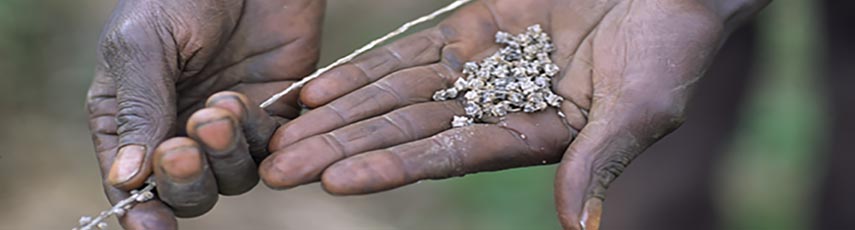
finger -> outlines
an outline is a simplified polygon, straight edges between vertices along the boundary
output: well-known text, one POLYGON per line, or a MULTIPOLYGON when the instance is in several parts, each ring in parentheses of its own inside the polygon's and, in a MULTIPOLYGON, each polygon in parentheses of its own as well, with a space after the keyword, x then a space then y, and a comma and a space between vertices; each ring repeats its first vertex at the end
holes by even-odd
POLYGON ((209 107, 198 111, 192 115, 187 125, 187 129, 189 136, 198 141, 205 151, 210 166, 216 179, 219 192, 225 195, 236 195, 247 191, 256 185, 258 181, 257 167, 249 152, 249 147, 239 125, 237 118, 227 110, 213 107, 209 107))
POLYGON ((330 101, 377 80, 395 71, 410 67, 432 63, 440 60, 440 50, 444 43, 444 39, 439 30, 435 29, 429 29, 396 41, 388 45, 375 49, 360 56, 348 63, 334 69, 307 84, 301 91, 300 97, 303 103, 312 108, 325 104, 330 101))
POLYGON ((626 144, 629 139, 607 136, 615 133, 604 134, 605 129, 597 129, 593 127, 605 125, 599 125, 592 123, 580 132, 565 154, 567 161, 562 163, 559 167, 555 181, 555 190, 557 207, 562 224, 565 228, 576 229, 599 229, 599 220, 602 209, 602 202, 604 198, 604 190, 608 183, 623 170, 623 166, 629 162, 619 162, 624 159, 613 159, 618 161, 610 163, 612 165, 594 169, 592 155, 587 152, 618 151, 615 147, 626 144), (625 142, 618 145, 610 145, 610 142, 625 142), (599 184, 595 189, 591 184, 599 184), (600 178, 590 178, 595 176, 600 178), (612 149, 603 149, 608 147, 612 149))
MULTIPOLYGON (((115 117, 118 105, 115 96, 116 92, 114 80, 106 76, 104 71, 98 70, 87 95, 86 107, 89 113, 89 125, 101 172, 105 177, 103 181, 103 188, 111 205, 130 196, 127 192, 110 185, 106 177, 109 173, 118 149, 117 123, 115 117)), ((127 229, 177 229, 177 222, 171 210, 159 200, 155 199, 135 206, 120 219, 120 224, 127 229)))
POLYGON ((416 104, 392 112, 388 114, 351 125, 345 127, 326 134, 313 136, 276 152, 261 164, 260 171, 265 184, 273 188, 287 188, 319 180, 321 171, 336 161, 363 152, 383 148, 424 138, 451 127, 450 122, 453 116, 465 113, 459 101, 446 101, 416 104))
POLYGON ((181 137, 175 137, 164 142, 156 148, 154 155, 154 174, 156 178, 158 194, 161 200, 170 206, 177 217, 195 217, 204 214, 214 206, 218 198, 216 181, 200 148, 192 139, 181 137))
MULTIPOLYGON (((249 153, 257 164, 259 163, 270 154, 267 147, 274 132, 280 123, 268 114, 268 112, 257 106, 257 103, 248 96, 240 93, 228 91, 213 94, 205 104, 209 107, 219 108, 228 111, 237 118, 240 124, 243 135, 248 145, 249 153)), ((272 113, 277 113, 273 107, 272 113)))
POLYGON ((451 87, 453 83, 461 74, 442 63, 432 64, 432 65, 416 67, 396 72, 367 86, 353 92, 319 108, 313 110, 285 125, 278 130, 270 145, 271 151, 276 151, 305 138, 336 129, 360 120, 382 114, 401 107, 416 103, 430 101, 434 92, 441 89, 451 87))
POLYGON ((169 33, 165 33, 158 23, 150 23, 146 20, 131 20, 126 24, 105 32, 99 52, 103 63, 98 69, 105 77, 115 80, 117 109, 116 114, 119 149, 107 177, 109 183, 117 187, 127 190, 141 186, 151 172, 150 157, 156 145, 174 133, 173 127, 176 119, 174 77, 178 75, 176 47, 169 33))
POLYGON ((254 109, 258 108, 261 114, 286 118, 291 119, 295 118, 300 114, 303 109, 298 103, 298 98, 299 92, 290 92, 263 109, 259 108, 260 102, 264 101, 274 94, 279 92, 294 83, 293 81, 275 81, 277 82, 259 83, 242 83, 229 90, 242 95, 247 99, 245 105, 254 109))
MULTIPOLYGON (((636 41, 632 43, 594 43, 590 45, 592 50, 618 50, 619 52, 603 52, 593 56, 591 62, 596 73, 592 81, 593 85, 590 119, 565 153, 556 176, 555 187, 556 205, 562 225, 570 229, 598 229, 606 189, 622 172, 630 162, 648 147, 681 125, 685 118, 685 108, 693 87, 714 55, 722 37, 722 26, 719 18, 711 14, 701 5, 688 3, 664 6, 655 4, 632 5, 637 9, 662 11, 662 14, 632 14, 638 19, 621 25, 609 24, 598 27, 595 36, 636 41), (656 30, 640 29, 640 25, 658 25, 656 30), (678 37, 664 35, 680 33, 678 37), (669 60, 681 60, 678 64, 669 60)), ((621 16, 608 14, 603 20, 620 20, 621 16)), ((621 11, 629 5, 617 5, 615 11, 621 11)))
POLYGON ((385 149, 357 155, 335 163, 324 171, 322 179, 324 189, 330 193, 343 195, 369 193, 391 189, 425 179, 441 179, 479 172, 534 165, 554 163, 560 159, 561 150, 568 144, 572 133, 562 122, 553 109, 533 114, 513 114, 508 116, 506 120, 495 125, 480 124, 452 129, 428 138, 385 149))
MULTIPOLYGON (((170 208, 157 198, 141 203, 135 205, 123 215, 119 218, 119 222, 124 229, 162 229, 166 230, 173 229, 177 229, 177 221, 173 212, 170 208)), ((129 197, 128 192, 112 186, 105 181, 103 185, 104 190, 109 200, 110 204, 115 204, 120 201, 129 197)))
MULTIPOLYGON (((122 225, 123 229, 156 229, 171 230, 178 229, 177 222, 171 209, 158 200, 151 200, 146 202, 134 205, 131 209, 119 218, 119 223, 122 225)), ((122 195, 126 197, 128 195, 122 195)))
POLYGON ((562 225, 566 228, 575 229, 599 229, 600 217, 606 189, 619 176, 632 160, 654 142, 670 131, 657 131, 661 135, 656 135, 646 132, 649 130, 660 129, 652 127, 666 127, 661 124, 643 122, 626 115, 613 115, 605 119, 601 117, 588 123, 582 130, 566 151, 557 172, 555 183, 555 192, 557 208, 562 225), (639 129, 639 125, 651 128, 643 128, 639 129))

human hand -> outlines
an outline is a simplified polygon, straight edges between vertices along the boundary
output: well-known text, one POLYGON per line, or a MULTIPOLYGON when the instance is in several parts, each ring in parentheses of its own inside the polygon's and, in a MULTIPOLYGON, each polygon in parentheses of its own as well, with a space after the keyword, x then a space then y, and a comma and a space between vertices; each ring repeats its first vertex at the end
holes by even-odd
POLYGON ((320 180, 327 191, 334 194, 363 194, 391 189, 425 179, 438 179, 485 171, 561 162, 555 184, 556 200, 561 223, 567 229, 597 229, 606 188, 636 156, 649 146, 679 126, 684 121, 684 110, 693 87, 731 29, 766 4, 762 1, 655 0, 651 1, 537 0, 528 1, 493 0, 476 2, 460 10, 436 26, 373 51, 320 77, 303 88, 300 99, 307 105, 316 108, 278 129, 268 149, 275 152, 260 165, 262 180, 272 188, 287 188, 320 180), (552 37, 557 50, 550 56, 562 70, 553 80, 553 90, 566 99, 561 105, 562 118, 553 107, 535 114, 513 113, 493 123, 450 129, 452 116, 465 114, 459 101, 430 101, 434 91, 450 87, 459 76, 464 61, 478 61, 499 49, 493 36, 499 30, 517 33, 534 24, 540 24, 552 37))
POLYGON ((111 204, 127 196, 127 191, 141 186, 154 170, 159 182, 158 190, 163 202, 157 200, 137 205, 119 220, 128 229, 167 229, 176 228, 172 207, 178 217, 198 216, 211 208, 216 200, 218 191, 223 194, 238 194, 253 188, 258 179, 252 158, 258 161, 266 155, 267 140, 278 122, 266 114, 285 119, 297 116, 301 108, 296 104, 296 94, 289 95, 263 112, 253 104, 250 110, 242 110, 234 105, 257 103, 311 72, 318 60, 320 29, 325 1, 291 0, 166 1, 158 0, 135 1, 124 0, 119 2, 104 30, 100 43, 96 74, 87 96, 90 128, 104 179, 104 187, 111 204), (158 144, 171 137, 182 134, 191 114, 205 106, 205 101, 212 93, 230 89, 247 95, 227 94, 224 101, 213 98, 198 120, 202 121, 224 119, 233 122, 224 126, 221 121, 215 128, 242 127, 241 132, 200 135, 191 128, 190 135, 198 140, 205 153, 189 150, 170 152, 168 147, 196 144, 188 139, 165 142, 157 159, 152 158, 158 144), (193 176, 203 175, 204 179, 185 181, 161 176, 170 172, 174 175, 193 176), (216 146, 229 134, 241 142, 232 146, 216 146), (225 151, 211 151, 214 147, 233 148, 225 151), (180 193, 194 186, 196 193, 180 193), (253 163, 238 166, 234 162, 253 163), (218 180, 213 183, 211 175, 216 175, 218 180), (223 160, 224 156, 231 156, 232 160, 223 160))

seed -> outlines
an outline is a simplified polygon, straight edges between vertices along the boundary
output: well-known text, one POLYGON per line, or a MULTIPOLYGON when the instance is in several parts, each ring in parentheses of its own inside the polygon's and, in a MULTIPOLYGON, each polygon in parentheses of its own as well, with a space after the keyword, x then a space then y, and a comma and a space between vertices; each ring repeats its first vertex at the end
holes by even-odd
POLYGON ((470 125, 474 123, 473 119, 468 117, 462 116, 454 116, 451 125, 452 123, 452 127, 462 127, 470 125))
POLYGON ((459 92, 457 88, 449 88, 445 90, 446 92, 446 98, 456 98, 459 92))
POLYGON ((465 112, 469 117, 480 118, 482 115, 482 110, 480 106, 477 103, 469 101, 468 103, 467 101, 465 108, 464 107, 465 112))
POLYGON ((549 37, 539 25, 533 25, 526 29, 525 33, 514 35, 501 31, 496 33, 495 42, 506 46, 479 62, 465 62, 462 72, 464 76, 455 81, 453 87, 436 91, 433 96, 434 100, 439 101, 453 99, 463 94, 464 109, 466 116, 455 116, 452 121, 452 127, 462 127, 478 122, 483 122, 481 117, 505 117, 508 113, 521 111, 529 113, 540 111, 549 106, 558 107, 563 99, 560 95, 555 94, 551 88, 551 79, 560 71, 558 66, 552 63, 549 54, 554 48, 549 37))
POLYGON ((462 91, 469 87, 469 84, 467 80, 463 78, 459 78, 455 81, 454 86, 454 88, 460 91, 462 91))

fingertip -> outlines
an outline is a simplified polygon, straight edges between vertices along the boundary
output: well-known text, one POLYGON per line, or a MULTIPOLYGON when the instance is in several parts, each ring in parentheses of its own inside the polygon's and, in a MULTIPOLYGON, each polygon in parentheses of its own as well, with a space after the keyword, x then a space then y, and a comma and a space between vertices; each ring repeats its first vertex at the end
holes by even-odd
POLYGON ((286 152, 288 149, 275 153, 263 161, 259 167, 259 174, 265 185, 273 189, 280 190, 292 188, 300 185, 317 181, 320 179, 320 171, 324 168, 319 168, 315 160, 308 156, 294 152, 286 152))
POLYGON ((343 174, 347 173, 348 169, 342 167, 337 164, 333 164, 322 173, 321 182, 322 187, 327 193, 335 195, 347 195, 351 194, 352 189, 342 176, 343 174))
POLYGON ((276 130, 267 147, 274 152, 302 141, 305 141, 319 134, 331 131, 339 127, 345 125, 341 117, 329 106, 326 106, 310 111, 294 120, 287 123, 276 130))
POLYGON ((188 120, 186 128, 189 134, 194 134, 196 130, 195 129, 199 126, 209 122, 227 119, 237 122, 236 117, 230 112, 226 110, 221 108, 210 107, 201 109, 192 114, 188 120))
POLYGON ((278 176, 277 172, 273 172, 265 167, 263 167, 264 163, 262 163, 262 168, 259 169, 259 175, 262 182, 265 186, 271 189, 276 190, 283 190, 288 189, 294 187, 294 186, 286 183, 278 176))
POLYGON ((598 198, 591 198, 586 201, 582 215, 580 223, 585 230, 598 230, 600 226, 600 222, 602 211, 602 207, 603 201, 598 198))
POLYGON ((288 189, 294 187, 298 185, 295 181, 293 175, 286 174, 286 173, 279 169, 278 165, 282 164, 282 161, 280 157, 277 156, 281 154, 275 154, 270 157, 264 160, 259 166, 259 175, 262 182, 268 187, 275 190, 281 190, 288 189))
POLYGON ((244 95, 236 92, 230 91, 222 91, 210 96, 206 102, 206 107, 215 107, 223 109, 228 111, 232 113, 237 118, 240 120, 246 116, 246 108, 250 103, 248 98, 244 95))
POLYGON ((163 142, 156 148, 155 153, 155 158, 161 157, 170 150, 178 148, 191 147, 198 147, 198 144, 193 140, 189 138, 185 137, 174 137, 167 140, 163 142))
POLYGON ((559 219, 564 229, 581 230, 596 230, 600 229, 601 216, 602 212, 602 206, 603 202, 602 199, 594 197, 586 200, 583 207, 581 209, 559 209, 559 219))
POLYGON ((229 112, 219 108, 205 108, 198 111, 191 116, 187 124, 187 133, 192 137, 199 140, 206 146, 214 150, 221 151, 231 149, 236 144, 238 135, 241 135, 237 128, 238 120, 229 112))
POLYGON ((350 183, 352 180, 356 180, 356 178, 348 178, 348 174, 352 175, 349 168, 338 164, 334 164, 324 171, 322 175, 322 187, 327 193, 335 195, 349 195, 356 194, 354 186, 350 183))
POLYGON ((562 227, 562 229, 571 230, 586 230, 579 224, 582 222, 579 222, 577 217, 566 216, 563 214, 559 214, 559 221, 562 227))
MULTIPOLYGON (((330 101, 336 96, 333 89, 338 83, 332 80, 325 77, 321 77, 309 82, 301 89, 299 98, 304 105, 310 108, 316 108, 323 105, 330 101)), ((335 74, 335 72, 331 72, 326 75, 335 74)))
POLYGON ((328 193, 338 195, 352 195, 363 194, 387 190, 410 183, 408 176, 401 166, 400 161, 390 154, 379 154, 380 152, 368 153, 336 163, 326 169, 322 176, 322 183, 323 187, 328 193))
POLYGON ((154 229, 171 230, 178 229, 176 218, 171 209, 161 202, 159 201, 147 201, 149 202, 141 203, 136 205, 124 215, 120 217, 120 223, 124 229, 154 229))
POLYGON ((175 216, 184 218, 200 216, 212 209, 218 199, 216 183, 213 176, 209 170, 202 149, 194 140, 184 137, 178 137, 165 140, 155 151, 155 172, 159 199, 169 206, 175 216))
POLYGON ((226 151, 234 148, 236 140, 235 136, 239 135, 233 120, 228 119, 222 119, 199 124, 196 128, 196 132, 193 136, 198 139, 208 147, 216 152, 226 151))
POLYGON ((192 181, 204 172, 203 157, 199 146, 191 139, 184 137, 176 137, 166 141, 159 146, 155 152, 155 167, 162 170, 169 180, 179 183, 192 181))
POLYGON ((114 187, 127 191, 141 187, 147 178, 151 173, 151 167, 146 162, 147 147, 140 145, 128 145, 120 148, 112 165, 106 181, 114 187))
POLYGON ((301 134, 299 129, 293 128, 294 124, 298 124, 295 122, 289 122, 277 128, 272 137, 271 137, 268 145, 268 149, 272 152, 278 151, 296 142, 300 138, 301 134))
POLYGON ((303 104, 310 108, 316 108, 328 103, 333 100, 354 90, 368 84, 372 81, 362 69, 351 63, 343 65, 334 69, 307 83, 301 90, 300 97, 303 104))

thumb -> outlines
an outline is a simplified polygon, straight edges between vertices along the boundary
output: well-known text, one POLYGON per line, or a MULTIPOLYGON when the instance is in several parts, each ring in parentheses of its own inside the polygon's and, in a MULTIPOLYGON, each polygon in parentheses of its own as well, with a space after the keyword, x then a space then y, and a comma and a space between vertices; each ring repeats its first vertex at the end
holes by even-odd
POLYGON ((118 139, 118 150, 108 174, 107 182, 115 187, 126 190, 140 187, 151 173, 151 157, 156 145, 175 133, 176 112, 175 78, 178 74, 176 45, 170 34, 163 31, 170 27, 157 23, 141 22, 148 19, 127 22, 106 32, 103 38, 100 52, 103 57, 105 75, 115 81, 117 110, 115 115, 118 139))
POLYGON ((595 230, 599 228, 605 194, 608 187, 623 171, 635 157, 642 153, 645 149, 659 139, 679 126, 682 121, 682 115, 673 116, 661 113, 659 115, 640 117, 626 114, 633 113, 608 113, 609 118, 596 119, 596 114, 591 113, 592 120, 580 131, 566 151, 557 172, 555 184, 555 198, 560 220, 565 229, 595 230))

